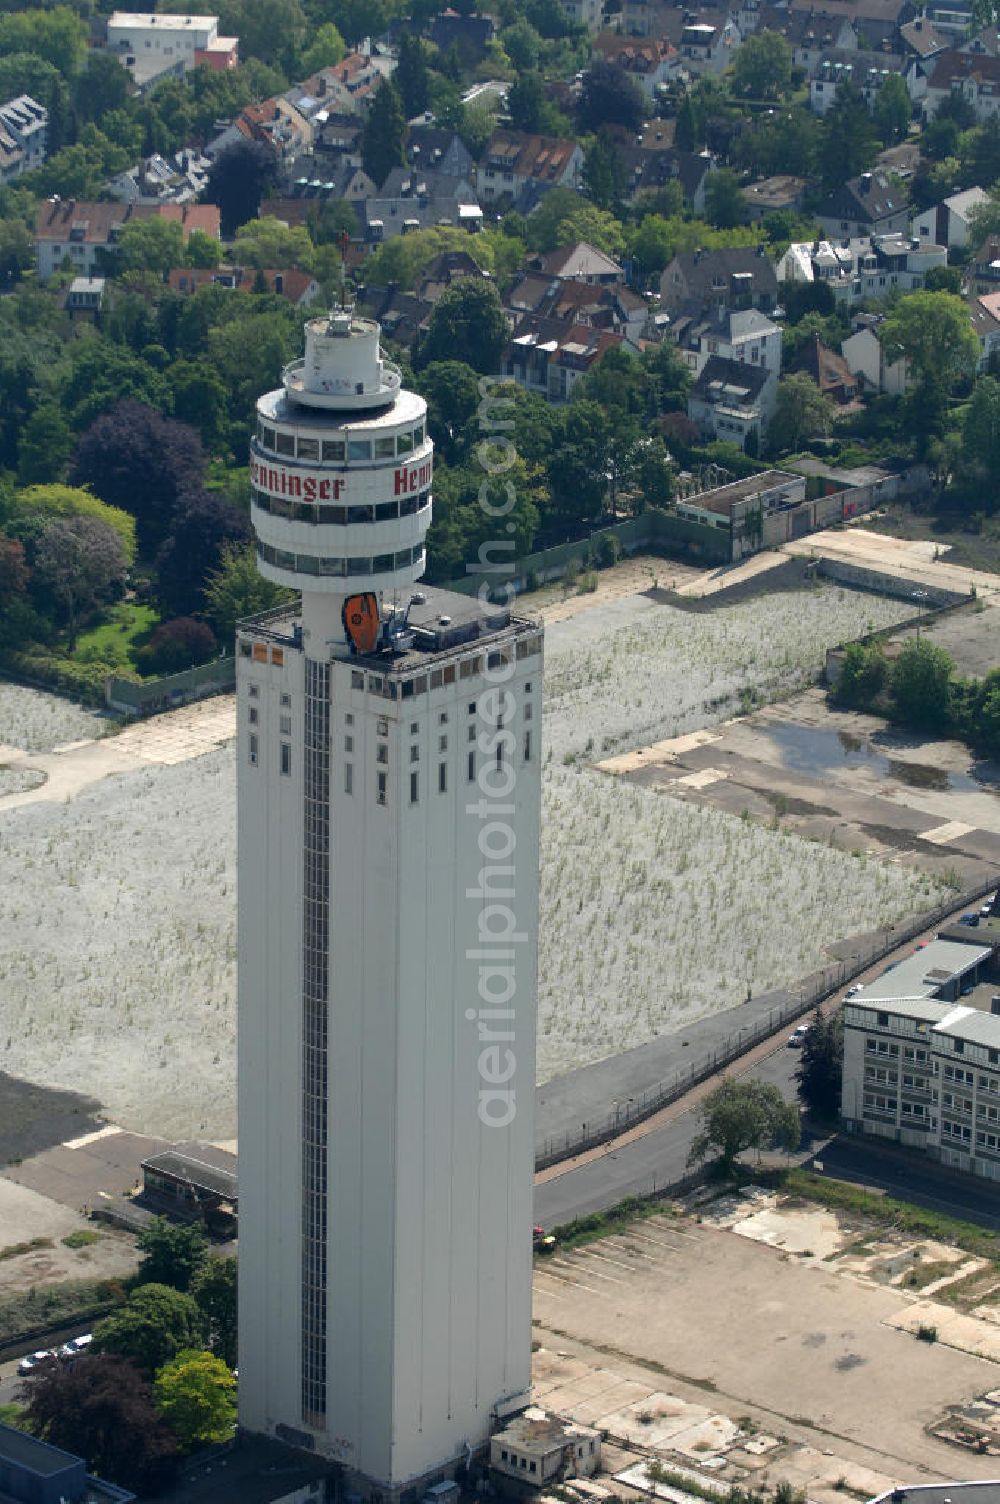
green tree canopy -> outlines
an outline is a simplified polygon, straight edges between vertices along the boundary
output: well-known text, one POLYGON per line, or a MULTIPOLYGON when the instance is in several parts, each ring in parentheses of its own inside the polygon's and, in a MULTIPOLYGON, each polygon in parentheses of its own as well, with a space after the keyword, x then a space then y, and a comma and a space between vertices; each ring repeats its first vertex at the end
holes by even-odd
POLYGON ((158 1217, 138 1235, 137 1245, 142 1255, 138 1273, 140 1282, 169 1286, 180 1291, 187 1291, 193 1279, 208 1257, 208 1245, 203 1231, 198 1225, 173 1223, 162 1217, 158 1217))
POLYGON ((757 99, 776 99, 790 87, 792 72, 792 48, 781 34, 764 28, 754 33, 737 49, 733 61, 734 84, 741 92, 757 99))
POLYGON ((294 268, 312 272, 315 256, 315 251, 308 231, 304 225, 290 226, 273 217, 253 218, 237 230, 232 256, 238 265, 262 269, 279 269, 294 268))
POLYGON ((798 1146, 800 1134, 798 1111, 794 1104, 785 1102, 776 1086, 756 1079, 738 1080, 727 1077, 698 1107, 701 1129, 692 1145, 688 1162, 701 1163, 714 1151, 718 1151, 724 1171, 731 1172, 739 1155, 748 1149, 760 1150, 767 1147, 779 1147, 791 1151, 798 1146))
POLYGON ((164 274, 185 263, 185 250, 182 226, 177 222, 156 218, 149 218, 127 222, 122 231, 119 244, 120 263, 124 269, 157 271, 164 274))
POLYGON ((211 1348, 231 1369, 237 1365, 238 1309, 238 1261, 235 1256, 221 1257, 212 1256, 205 1260, 192 1278, 191 1293, 208 1321, 211 1348))
POLYGON ((626 237, 621 224, 609 213, 586 201, 573 188, 554 188, 527 219, 529 245, 532 250, 547 252, 583 240, 615 258, 623 254, 626 237))
POLYGON ((858 91, 849 82, 843 82, 838 87, 833 105, 824 118, 819 157, 824 189, 833 190, 873 165, 878 147, 876 131, 864 100, 858 91))
POLYGON ((876 97, 873 109, 874 123, 886 146, 891 146, 901 141, 906 135, 912 115, 912 105, 906 84, 901 74, 892 71, 882 84, 876 97))
POLYGON ((362 138, 362 163, 364 170, 379 188, 394 167, 405 165, 403 143, 406 121, 399 92, 391 78, 382 83, 374 97, 365 122, 362 138))
POLYGON ((447 360, 460 350, 474 370, 493 374, 499 367, 500 357, 509 335, 507 320, 494 283, 463 276, 446 289, 433 308, 427 335, 418 353, 418 365, 447 360))
POLYGON ((220 566, 209 578, 203 593, 206 613, 221 643, 230 651, 234 645, 236 621, 269 609, 294 598, 292 593, 263 578, 257 570, 255 546, 231 544, 223 547, 220 566))
POLYGON ((948 731, 951 715, 951 685, 955 664, 947 652, 924 636, 910 639, 901 650, 891 670, 890 691, 897 715, 903 721, 919 729, 944 734, 948 731))
POLYGON ((123 554, 124 564, 132 564, 136 553, 136 519, 124 510, 98 499, 87 487, 76 487, 55 483, 31 485, 15 492, 10 503, 12 516, 36 516, 48 519, 87 518, 95 519, 110 529, 118 538, 123 554))
POLYGON ((882 648, 878 642, 867 644, 853 641, 845 649, 841 669, 831 690, 831 697, 835 703, 849 709, 860 710, 869 710, 886 685, 888 673, 888 663, 882 648))
POLYGON ((831 401, 819 389, 810 377, 804 373, 797 373, 780 379, 778 386, 774 411, 767 430, 768 449, 775 455, 796 451, 808 440, 829 435, 835 410, 831 401))
POLYGON ((207 1351, 183 1350, 159 1370, 153 1385, 153 1395, 157 1411, 176 1436, 184 1450, 225 1440, 232 1434, 236 1417, 236 1382, 230 1369, 222 1359, 207 1351))
POLYGON ((95 1353, 113 1353, 129 1359, 146 1374, 152 1375, 184 1349, 203 1347, 207 1336, 207 1321, 201 1309, 190 1295, 161 1284, 150 1283, 139 1286, 125 1306, 95 1325, 92 1348, 95 1353))
POLYGON ((723 168, 708 174, 705 190, 705 217, 715 228, 725 230, 746 224, 749 218, 749 209, 735 173, 731 169, 723 168))
POLYGON ((795 1073, 800 1101, 807 1112, 816 1117, 828 1121, 835 1120, 840 1116, 844 1041, 843 1014, 838 1011, 824 1015, 818 1007, 803 1038, 799 1062, 795 1073))

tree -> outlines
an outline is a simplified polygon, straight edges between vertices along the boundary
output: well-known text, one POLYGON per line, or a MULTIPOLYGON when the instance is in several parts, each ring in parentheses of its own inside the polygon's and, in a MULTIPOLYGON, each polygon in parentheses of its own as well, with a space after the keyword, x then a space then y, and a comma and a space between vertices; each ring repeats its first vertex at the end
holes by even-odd
POLYGON ((113 588, 123 580, 126 566, 120 539, 110 527, 95 518, 77 517, 55 520, 46 524, 35 548, 33 574, 36 585, 42 584, 59 604, 66 619, 69 651, 74 651, 80 615, 91 609, 100 601, 108 599, 113 588))
POLYGON ((834 103, 824 118, 822 143, 820 149, 820 165, 824 188, 829 191, 839 187, 872 165, 878 146, 875 130, 864 99, 851 83, 843 82, 838 86, 834 103))
POLYGON ((455 359, 431 362, 420 371, 415 385, 427 401, 428 430, 434 442, 436 452, 450 464, 458 460, 464 430, 477 411, 480 399, 478 378, 472 367, 464 361, 455 359))
POLYGON ((187 425, 165 418, 144 403, 126 400, 98 419, 84 433, 78 443, 71 470, 73 484, 90 486, 101 499, 130 513, 136 517, 140 550, 149 557, 170 529, 182 498, 200 483, 206 463, 197 432, 187 425))
POLYGON ((292 593, 263 578, 257 569, 254 545, 229 544, 222 547, 217 568, 209 577, 204 592, 205 610, 219 640, 227 650, 233 649, 236 621, 269 610, 292 597, 292 593))
POLYGON ((764 28, 754 33, 737 49, 733 62, 734 81, 739 91, 756 99, 776 99, 790 87, 792 72, 792 50, 786 39, 780 34, 764 28))
POLYGON ((728 167, 712 172, 708 175, 705 190, 705 219, 718 229, 732 229, 749 221, 749 210, 736 176, 728 167))
POLYGON ((238 1305, 238 1261, 236 1256, 207 1258, 192 1278, 191 1292, 209 1323, 209 1337, 212 1350, 231 1368, 236 1366, 238 1353, 238 1305))
POLYGON ((176 419, 197 429, 207 450, 217 449, 224 438, 228 392, 219 374, 209 362, 204 360, 194 361, 175 359, 168 368, 167 375, 171 391, 173 412, 176 419))
POLYGON ((60 408, 52 402, 36 408, 22 430, 18 451, 18 480, 22 486, 61 480, 68 464, 73 445, 73 435, 60 408))
POLYGON ((405 164, 403 143, 406 121, 399 92, 392 80, 388 78, 380 85, 369 109, 362 135, 362 163, 364 170, 376 185, 380 187, 393 168, 405 164))
POLYGON ((32 1433, 56 1447, 83 1457, 90 1472, 124 1487, 152 1495, 165 1485, 176 1471, 177 1443, 154 1409, 150 1385, 131 1363, 118 1356, 86 1353, 68 1364, 54 1363, 41 1366, 21 1387, 26 1406, 24 1420, 32 1433))
POLYGON ((843 1065, 844 1030, 842 1013, 832 1012, 825 1017, 818 1007, 803 1038, 800 1057, 795 1073, 800 1101, 807 1113, 820 1119, 829 1121, 838 1118, 840 1113, 843 1065))
POLYGON ((429 85, 426 54, 423 41, 408 28, 401 32, 397 65, 393 77, 401 98, 406 117, 412 119, 427 110, 429 96, 429 85))
POLYGON ((535 134, 541 131, 546 102, 543 78, 536 68, 520 73, 511 84, 507 93, 507 107, 514 130, 535 134))
POLYGON ((583 131, 597 132, 603 126, 620 125, 632 133, 639 128, 647 112, 647 107, 640 90, 630 75, 617 65, 603 60, 597 60, 584 75, 577 108, 579 128, 583 131))
POLYGON ((313 269, 314 249, 308 229, 303 225, 291 226, 274 217, 266 216, 249 221, 237 230, 233 254, 238 265, 262 269, 295 268, 309 271, 313 269))
POLYGON ((793 1150, 799 1143, 798 1112, 794 1105, 785 1102, 776 1086, 755 1079, 743 1080, 726 1078, 698 1107, 701 1130, 693 1142, 688 1163, 702 1163, 714 1149, 719 1151, 723 1172, 731 1173, 739 1154, 749 1149, 759 1150, 771 1146, 793 1150))
POLYGON ((886 147, 896 144, 906 136, 912 114, 912 106, 907 87, 901 74, 891 71, 878 91, 873 108, 873 116, 876 127, 886 147))
POLYGON ((613 215, 586 201, 573 188, 555 188, 550 191, 527 220, 530 249, 546 252, 583 240, 613 257, 624 253, 625 237, 621 224, 613 215))
POLYGON ((272 186, 277 174, 277 159, 273 150, 262 142, 243 141, 228 147, 218 153, 210 167, 204 197, 219 207, 223 234, 232 235, 238 225, 245 224, 256 216, 262 199, 272 186))
POLYGON ((225 1440, 231 1435, 236 1419, 236 1382, 226 1362, 207 1351, 184 1350, 161 1368, 153 1384, 153 1395, 157 1411, 176 1436, 185 1450, 191 1450, 196 1446, 225 1440))
POLYGON ((53 9, 0 13, 0 56, 16 53, 33 53, 47 61, 66 79, 72 79, 78 72, 83 62, 86 49, 87 27, 68 6, 57 5, 53 9))
POLYGON ((136 534, 135 521, 127 512, 108 504, 91 494, 87 489, 72 487, 56 483, 30 485, 14 493, 10 503, 12 516, 32 516, 47 519, 92 518, 102 523, 117 534, 127 566, 134 561, 136 549, 136 534))
POLYGON ((612 210, 622 197, 626 187, 626 170, 615 139, 608 130, 604 129, 586 146, 583 173, 584 187, 588 197, 599 207, 606 210, 612 210))
POLYGON ((73 108, 80 121, 98 121, 110 112, 124 109, 129 103, 131 84, 129 73, 114 53, 95 50, 87 52, 86 64, 74 81, 72 91, 73 108))
POLYGON ((703 142, 690 94, 685 93, 678 108, 675 127, 674 142, 676 150, 690 153, 696 151, 703 142))
MULTIPOLYGON (((994 376, 983 376, 976 382, 963 424, 962 467, 984 481, 1000 474, 1000 382, 994 376)), ((994 510, 993 490, 991 485, 984 489, 984 497, 990 498, 989 510, 994 510)))
POLYGON ((163 611, 172 616, 185 616, 202 609, 205 586, 211 574, 218 568, 224 546, 246 542, 250 535, 250 523, 244 513, 216 491, 201 490, 187 493, 177 511, 169 534, 156 554, 157 599, 163 611))
POLYGON ((164 274, 185 263, 185 246, 181 223, 158 218, 149 218, 127 222, 122 231, 119 244, 120 263, 124 270, 148 270, 164 274))
POLYGON ((833 405, 806 373, 797 373, 779 380, 773 415, 767 429, 768 447, 773 454, 794 452, 810 439, 828 435, 832 426, 834 411, 833 405))
POLYGON ((924 636, 908 640, 897 657, 890 674, 890 693, 898 716, 902 721, 919 729, 939 733, 947 732, 951 716, 951 683, 955 665, 949 654, 924 636))
POLYGON ((462 352, 473 369, 485 373, 494 373, 499 367, 500 357, 509 334, 508 326, 498 293, 493 283, 471 278, 461 278, 446 289, 433 308, 427 335, 418 353, 418 364, 422 366, 451 358, 457 352, 462 352))
POLYGON ((346 54, 346 45, 343 37, 337 27, 330 21, 319 26, 312 38, 309 47, 301 53, 296 76, 308 77, 340 62, 346 54))
POLYGON ((203 1347, 207 1334, 207 1322, 201 1310, 190 1295, 161 1284, 149 1283, 137 1287, 125 1306, 95 1325, 92 1348, 95 1353, 114 1353, 131 1361, 146 1374, 152 1375, 184 1349, 203 1347))
POLYGON ((902 357, 907 360, 915 388, 909 399, 920 424, 913 430, 918 436, 918 447, 925 453, 927 443, 939 430, 948 396, 959 378, 974 373, 979 356, 979 344, 970 322, 968 309, 961 298, 948 293, 920 291, 903 296, 892 308, 879 330, 879 338, 888 360, 894 362, 902 357))
POLYGON ((207 662, 218 653, 218 645, 212 630, 205 622, 189 617, 179 617, 156 626, 149 641, 139 648, 135 656, 137 666, 143 674, 154 675, 173 674, 207 662))
POLYGON ((846 647, 840 672, 831 691, 831 697, 837 704, 849 709, 860 710, 869 710, 886 685, 888 672, 888 663, 880 643, 865 644, 854 641, 846 647))

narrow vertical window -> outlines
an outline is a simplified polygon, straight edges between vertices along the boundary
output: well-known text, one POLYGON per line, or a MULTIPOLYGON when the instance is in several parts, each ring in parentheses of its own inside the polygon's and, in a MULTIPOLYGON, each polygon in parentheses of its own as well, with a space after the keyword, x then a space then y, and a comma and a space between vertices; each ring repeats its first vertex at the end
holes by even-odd
POLYGON ((412 805, 418 802, 419 786, 419 776, 417 772, 411 772, 410 777, 410 801, 412 805))
POLYGON ((438 769, 438 788, 440 793, 446 792, 447 786, 447 765, 441 762, 438 769))
POLYGON ((258 766, 259 750, 259 742, 257 734, 253 733, 249 735, 248 752, 250 766, 258 766))
POLYGON ((531 760, 531 731, 526 731, 524 735, 524 752, 523 750, 524 761, 527 762, 531 760))
POLYGON ((380 771, 377 775, 377 803, 384 806, 387 802, 387 777, 386 773, 380 771))
POLYGON ((475 752, 471 750, 468 754, 468 781, 471 783, 475 781, 476 775, 476 767, 475 752))
POLYGON ((347 762, 344 769, 344 792, 350 796, 353 792, 353 765, 347 762))
POLYGON ((280 773, 284 776, 290 776, 291 772, 291 747, 289 743, 285 742, 280 742, 280 773))

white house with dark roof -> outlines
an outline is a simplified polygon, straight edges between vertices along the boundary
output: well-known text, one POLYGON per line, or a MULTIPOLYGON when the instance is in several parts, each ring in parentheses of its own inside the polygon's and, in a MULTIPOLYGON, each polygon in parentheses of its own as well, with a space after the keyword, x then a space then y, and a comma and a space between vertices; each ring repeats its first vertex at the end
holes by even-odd
POLYGON ((6 172, 0 155, 0 179, 7 180, 42 165, 46 157, 48 121, 48 110, 25 93, 0 105, 0 153, 6 139, 10 158, 6 172))
POLYGON ((923 241, 937 242, 950 250, 967 246, 969 242, 969 226, 972 215, 978 207, 990 202, 990 196, 981 187, 973 187, 947 197, 938 204, 915 217, 912 223, 913 235, 923 241))
POLYGON ((904 186, 890 174, 880 170, 866 172, 844 184, 821 201, 815 212, 815 218, 830 237, 840 239, 905 231, 908 227, 908 194, 904 186))

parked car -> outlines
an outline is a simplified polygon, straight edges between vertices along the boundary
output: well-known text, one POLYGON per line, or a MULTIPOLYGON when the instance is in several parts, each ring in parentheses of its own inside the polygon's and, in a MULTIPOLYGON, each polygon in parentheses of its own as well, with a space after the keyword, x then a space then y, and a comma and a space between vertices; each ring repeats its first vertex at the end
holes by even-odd
POLYGON ((69 1360, 87 1351, 93 1339, 92 1333, 88 1333, 71 1339, 60 1348, 59 1357, 69 1360))
POLYGON ((979 912, 981 918, 990 917, 992 913, 993 907, 995 900, 995 895, 987 900, 981 905, 979 912))
POLYGON ((970 911, 960 916, 958 923, 963 926, 974 927, 978 926, 980 918, 979 912, 970 911))
POLYGON ((809 1032, 810 1024, 800 1024, 794 1031, 788 1040, 788 1046, 795 1048, 801 1047, 805 1036, 809 1032))
POLYGON ((852 998, 862 991, 862 984, 854 984, 848 988, 845 994, 845 999, 849 999, 852 998))
POLYGON ((24 1376, 32 1373, 36 1368, 47 1360, 55 1358, 57 1354, 52 1350, 39 1350, 24 1357, 18 1365, 18 1374, 24 1376))

